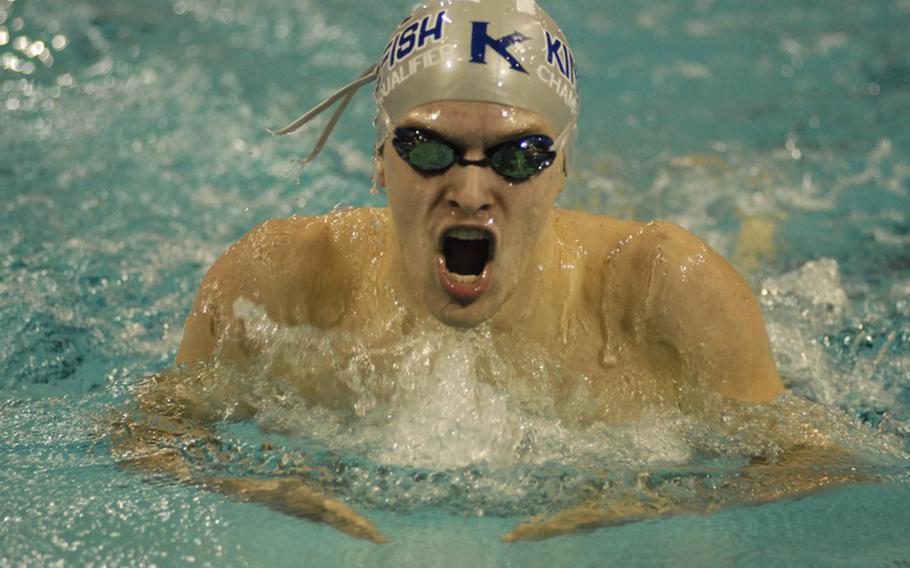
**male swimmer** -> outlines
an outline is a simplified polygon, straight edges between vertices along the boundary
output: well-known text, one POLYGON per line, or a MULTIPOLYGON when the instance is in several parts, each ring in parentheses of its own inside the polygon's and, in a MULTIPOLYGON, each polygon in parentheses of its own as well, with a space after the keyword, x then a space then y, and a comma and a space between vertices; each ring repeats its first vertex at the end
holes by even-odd
MULTIPOLYGON (((242 306, 257 305, 280 327, 306 326, 375 347, 374 366, 387 370, 382 348, 428 326, 487 329, 505 360, 510 356, 511 339, 533 344, 570 373, 542 394, 576 422, 623 420, 643 405, 668 405, 685 408, 698 393, 711 392, 744 402, 768 402, 784 392, 756 301, 742 278, 722 257, 685 229, 663 222, 642 223, 556 208, 553 201, 563 190, 579 109, 575 60, 563 33, 534 0, 441 0, 420 5, 396 29, 379 63, 279 134, 289 133, 339 100, 339 107, 310 158, 315 157, 356 88, 374 81, 377 106, 376 180, 388 197, 387 209, 353 209, 323 216, 266 221, 233 245, 206 274, 187 320, 174 371, 157 376, 140 396, 140 408, 156 420, 125 419, 118 447, 124 461, 177 476, 184 481, 332 525, 354 536, 383 541, 375 526, 353 510, 291 477, 280 480, 195 477, 177 451, 163 447, 160 440, 189 432, 218 445, 205 423, 216 418, 195 409, 198 401, 212 393, 171 379, 174 373, 229 363, 238 367, 256 360, 269 346, 269 338, 249 333, 242 306), (584 380, 591 395, 585 404, 563 404, 584 380)), ((685 505, 620 507, 583 508, 518 530, 507 538, 532 538, 686 509, 685 505)), ((282 366, 279 374, 313 404, 341 408, 352 406, 358 387, 338 376, 343 363, 319 370, 282 366)))

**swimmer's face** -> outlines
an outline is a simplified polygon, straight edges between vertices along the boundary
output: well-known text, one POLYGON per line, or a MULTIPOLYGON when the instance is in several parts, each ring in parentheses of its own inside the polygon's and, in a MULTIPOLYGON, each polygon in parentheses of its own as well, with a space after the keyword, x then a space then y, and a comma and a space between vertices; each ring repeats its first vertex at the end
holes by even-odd
MULTIPOLYGON (((460 327, 474 326, 493 316, 532 273, 539 237, 550 222, 554 199, 564 187, 563 156, 560 150, 553 164, 525 181, 510 181, 489 167, 456 164, 441 173, 428 174, 418 171, 399 156, 391 141, 394 134, 383 145, 380 180, 386 190, 403 260, 401 264, 405 279, 431 314, 445 324, 460 327)), ((539 114, 492 103, 453 101, 425 104, 408 113, 395 125, 395 129, 408 127, 426 131, 464 150, 464 160, 484 160, 485 150, 526 135, 541 134, 555 140, 557 135, 539 114)))

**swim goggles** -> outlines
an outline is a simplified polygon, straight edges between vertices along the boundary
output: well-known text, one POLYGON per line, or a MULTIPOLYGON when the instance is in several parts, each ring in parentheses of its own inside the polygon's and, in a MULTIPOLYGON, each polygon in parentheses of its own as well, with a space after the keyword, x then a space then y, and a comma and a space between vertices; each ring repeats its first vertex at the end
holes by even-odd
POLYGON ((509 182, 523 182, 535 176, 554 163, 557 153, 551 149, 555 143, 550 137, 540 134, 527 135, 500 143, 484 150, 484 158, 480 160, 469 160, 464 158, 464 149, 430 130, 410 127, 403 127, 394 129, 394 137, 391 143, 400 157, 418 172, 428 175, 441 174, 454 165, 488 167, 509 182))

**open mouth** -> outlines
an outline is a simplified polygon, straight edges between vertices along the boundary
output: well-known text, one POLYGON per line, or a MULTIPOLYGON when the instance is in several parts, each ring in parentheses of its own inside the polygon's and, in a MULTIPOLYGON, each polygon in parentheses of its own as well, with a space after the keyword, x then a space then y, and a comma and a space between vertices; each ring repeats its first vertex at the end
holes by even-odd
POLYGON ((448 231, 444 234, 442 248, 446 269, 454 275, 467 278, 480 276, 491 257, 493 252, 493 241, 492 236, 488 231, 471 228, 455 228, 448 231))
POLYGON ((448 230, 443 234, 441 245, 441 255, 438 260, 438 276, 443 289, 454 299, 462 305, 469 304, 481 296, 490 282, 491 266, 495 251, 495 238, 488 230, 475 228, 459 227, 448 230))

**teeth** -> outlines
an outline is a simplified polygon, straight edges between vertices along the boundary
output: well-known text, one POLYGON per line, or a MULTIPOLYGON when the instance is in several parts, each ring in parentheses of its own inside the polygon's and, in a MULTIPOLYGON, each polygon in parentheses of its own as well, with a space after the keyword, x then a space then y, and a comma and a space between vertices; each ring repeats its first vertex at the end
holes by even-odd
POLYGON ((474 275, 463 275, 451 272, 448 272, 448 276, 450 280, 457 283, 468 284, 476 282, 480 276, 474 275))
POLYGON ((491 237, 487 232, 479 229, 469 228, 455 228, 446 232, 446 236, 462 240, 487 240, 491 237))

